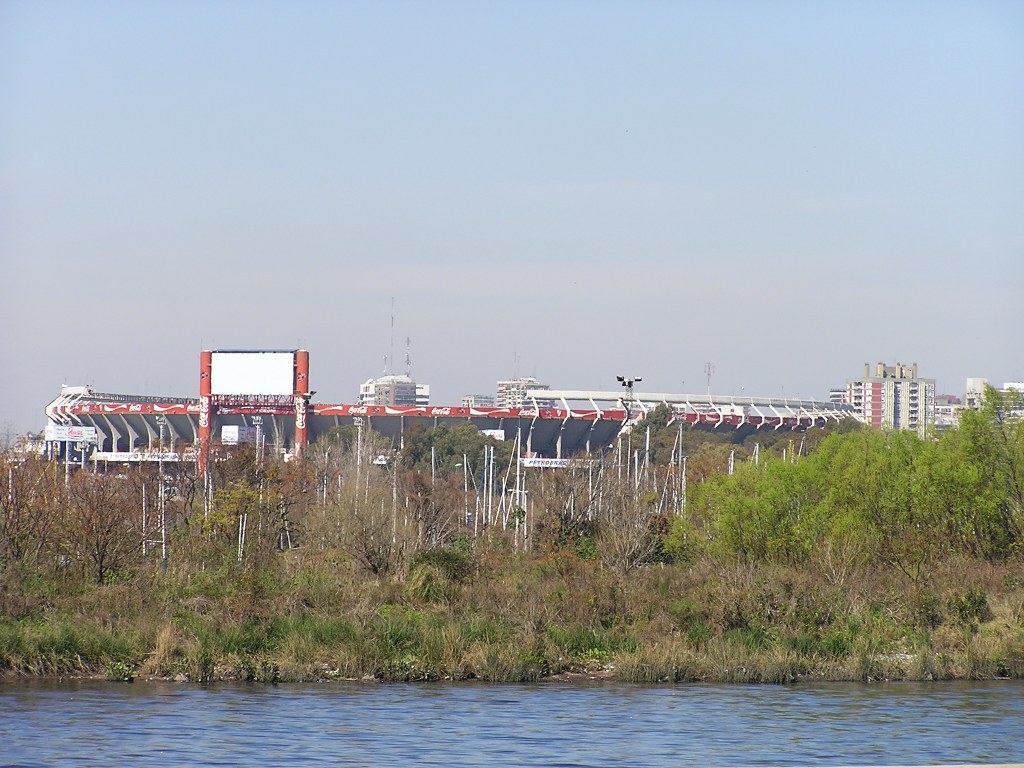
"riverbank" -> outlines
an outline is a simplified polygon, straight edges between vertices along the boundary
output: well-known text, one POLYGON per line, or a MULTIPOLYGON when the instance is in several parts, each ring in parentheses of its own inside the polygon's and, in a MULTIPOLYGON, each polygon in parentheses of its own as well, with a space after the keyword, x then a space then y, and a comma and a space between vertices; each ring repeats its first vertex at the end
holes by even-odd
POLYGON ((623 573, 567 551, 536 557, 508 551, 472 552, 462 549, 418 563, 407 574, 374 578, 339 551, 285 553, 274 568, 190 572, 152 568, 104 586, 36 580, 5 581, 0 626, 0 672, 5 678, 91 676, 123 681, 143 677, 205 683, 221 680, 276 682, 346 680, 415 681, 476 679, 495 682, 557 681, 582 676, 628 682, 796 683, 810 681, 985 679, 1024 677, 1024 582, 1021 565, 965 561, 937 563, 927 584, 910 585, 890 569, 863 566, 843 579, 825 580, 807 568, 730 563, 706 558, 687 566, 657 564, 623 573))

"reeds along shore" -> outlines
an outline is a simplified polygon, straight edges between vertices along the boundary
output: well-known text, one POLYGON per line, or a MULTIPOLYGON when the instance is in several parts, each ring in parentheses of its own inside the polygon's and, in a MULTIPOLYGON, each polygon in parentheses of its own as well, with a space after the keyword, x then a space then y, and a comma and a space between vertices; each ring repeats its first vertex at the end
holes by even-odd
POLYGON ((514 472, 510 446, 493 445, 473 430, 426 431, 383 467, 361 460, 378 454, 342 430, 312 448, 302 462, 280 464, 246 450, 224 455, 204 481, 189 467, 129 469, 65 474, 63 467, 7 453, 0 463, 0 675, 23 676, 161 677, 186 681, 431 680, 531 681, 580 675, 644 683, 702 681, 785 683, 805 681, 1024 677, 1024 433, 1005 400, 983 412, 967 415, 959 430, 929 438, 858 431, 845 434, 809 433, 796 451, 789 435, 775 445, 703 443, 656 412, 643 424, 645 452, 628 463, 613 455, 557 471, 514 472))

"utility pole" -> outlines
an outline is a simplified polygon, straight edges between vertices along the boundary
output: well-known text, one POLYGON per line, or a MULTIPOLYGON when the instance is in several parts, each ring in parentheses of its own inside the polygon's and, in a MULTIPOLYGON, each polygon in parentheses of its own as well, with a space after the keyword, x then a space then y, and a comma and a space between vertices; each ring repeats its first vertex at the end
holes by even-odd
POLYGON ((356 474, 357 504, 358 502, 358 492, 361 476, 362 446, 362 439, 363 419, 360 417, 354 417, 353 422, 357 429, 356 460, 356 474))
POLYGON ((688 456, 682 456, 682 494, 681 505, 683 510, 685 510, 687 499, 687 472, 686 474, 688 456))
POLYGON ((165 502, 166 498, 165 479, 163 467, 164 445, 164 433, 167 420, 166 416, 159 415, 155 417, 159 427, 158 463, 159 485, 158 503, 161 532, 161 568, 166 572, 167 564, 166 533, 166 521, 165 502))
MULTIPOLYGON (((467 524, 469 520, 468 493, 468 481, 469 477, 468 462, 468 456, 464 451, 462 464, 464 479, 464 518, 467 524)), ((474 526, 474 539, 477 534, 477 520, 474 514, 473 524, 474 526)))

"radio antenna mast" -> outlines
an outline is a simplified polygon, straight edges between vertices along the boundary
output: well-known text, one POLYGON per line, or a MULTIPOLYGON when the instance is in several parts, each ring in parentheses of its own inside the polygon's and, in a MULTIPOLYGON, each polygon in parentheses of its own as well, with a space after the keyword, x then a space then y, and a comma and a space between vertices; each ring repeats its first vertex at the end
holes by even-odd
MULTIPOLYGON (((394 296, 391 300, 390 329, 390 365, 393 369, 394 359, 394 296)), ((385 374, 387 374, 387 366, 385 366, 385 374)))

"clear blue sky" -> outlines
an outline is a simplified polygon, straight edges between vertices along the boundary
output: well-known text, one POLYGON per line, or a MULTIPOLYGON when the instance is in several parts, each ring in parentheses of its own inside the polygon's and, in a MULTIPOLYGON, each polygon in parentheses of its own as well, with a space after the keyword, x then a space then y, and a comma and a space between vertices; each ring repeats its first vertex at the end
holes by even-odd
POLYGON ((497 378, 532 374, 558 388, 615 388, 615 374, 642 375, 646 391, 705 391, 704 364, 713 361, 715 392, 824 397, 869 362, 913 362, 945 392, 962 393, 966 376, 1024 380, 1024 3, 1012 2, 134 2, 3 0, 0 17, 0 425, 19 431, 43 426, 42 409, 64 382, 133 393, 195 394, 201 348, 308 348, 318 401, 352 402, 360 382, 383 371, 382 356, 394 349, 393 370, 405 370, 405 337, 411 337, 413 376, 433 386, 434 403, 453 404, 468 392, 493 392, 497 378))

